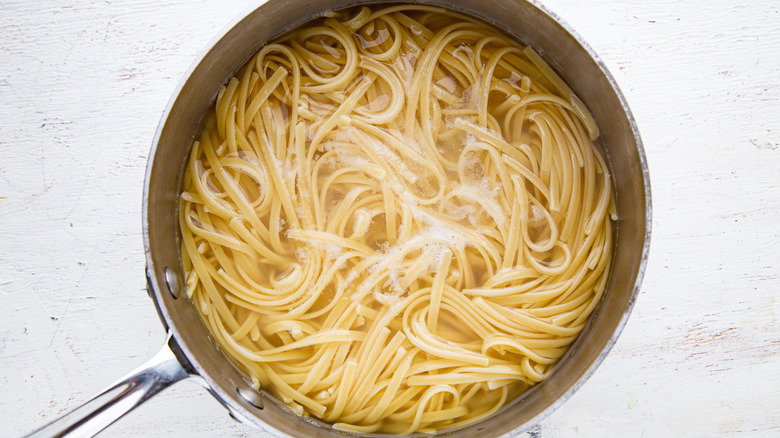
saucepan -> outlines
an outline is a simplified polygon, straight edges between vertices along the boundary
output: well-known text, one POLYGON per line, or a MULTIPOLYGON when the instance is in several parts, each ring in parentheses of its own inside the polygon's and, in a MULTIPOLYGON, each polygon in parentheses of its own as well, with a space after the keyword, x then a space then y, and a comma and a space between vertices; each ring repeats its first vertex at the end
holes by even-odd
MULTIPOLYGON (((220 350, 184 293, 176 208, 184 164, 200 122, 221 87, 264 43, 330 10, 380 1, 342 0, 270 0, 241 18, 218 39, 194 65, 176 90, 161 120, 150 153, 143 198, 143 228, 148 292, 168 334, 164 347, 154 358, 84 405, 36 431, 29 436, 92 436, 169 385, 185 379, 196 379, 237 419, 279 435, 330 437, 346 435, 314 419, 294 415, 265 392, 253 389, 250 379, 237 369, 220 350)), ((423 3, 447 7, 485 20, 533 47, 547 61, 589 107, 602 133, 598 143, 608 160, 616 190, 617 221, 612 267, 605 293, 585 329, 548 378, 487 419, 456 430, 443 430, 450 437, 496 436, 512 431, 521 432, 531 428, 568 399, 592 374, 610 350, 626 322, 635 300, 646 264, 650 238, 651 208, 648 170, 637 126, 614 80, 592 49, 560 19, 533 0, 427 0, 423 3)))

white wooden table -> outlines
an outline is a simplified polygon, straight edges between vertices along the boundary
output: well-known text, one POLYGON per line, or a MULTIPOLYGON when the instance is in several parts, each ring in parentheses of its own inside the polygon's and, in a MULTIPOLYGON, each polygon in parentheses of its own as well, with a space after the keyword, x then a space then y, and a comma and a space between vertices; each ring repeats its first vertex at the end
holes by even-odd
MULTIPOLYGON (((641 129, 649 163, 654 197, 653 237, 649 267, 635 310, 614 350, 587 384, 562 407, 529 433, 528 437, 780 436, 780 111, 780 4, 775 1, 734 2, 724 1, 603 1, 545 0, 545 4, 573 26, 601 56, 623 89, 641 129)), ((184 72, 221 28, 258 1, 14 1, 0 2, 0 402, 0 436, 17 436, 63 413, 153 355, 165 336, 146 292, 141 227, 142 184, 149 146, 162 111, 184 72)), ((171 388, 107 430, 101 436, 264 436, 263 432, 238 424, 205 391, 189 382, 171 388)))

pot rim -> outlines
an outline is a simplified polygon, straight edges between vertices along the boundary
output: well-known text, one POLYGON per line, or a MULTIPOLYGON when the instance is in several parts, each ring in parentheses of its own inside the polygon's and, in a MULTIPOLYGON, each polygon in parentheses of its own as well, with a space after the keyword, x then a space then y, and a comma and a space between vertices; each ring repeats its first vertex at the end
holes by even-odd
MULTIPOLYGON (((257 10, 270 3, 284 0, 265 0, 244 10, 218 31, 198 54, 182 75, 164 110, 154 135, 145 170, 142 211, 144 252, 146 262, 147 280, 151 288, 151 295, 164 326, 176 339, 184 357, 179 359, 187 362, 202 380, 201 384, 236 417, 249 424, 280 437, 288 436, 260 419, 242 405, 234 401, 232 396, 205 373, 196 355, 182 339, 178 326, 170 323, 173 319, 160 295, 167 287, 161 284, 155 272, 163 267, 154 266, 149 233, 149 215, 150 179, 161 136, 171 114, 171 110, 178 99, 185 85, 210 51, 214 49, 231 30, 257 10)), ((641 167, 645 201, 644 236, 641 255, 633 288, 624 311, 605 346, 576 382, 550 405, 538 414, 509 432, 509 436, 516 436, 534 427, 562 405, 587 382, 612 349, 623 330, 635 305, 647 266, 652 230, 652 203, 649 170, 643 145, 636 121, 616 81, 598 54, 568 23, 538 0, 513 0, 530 4, 560 26, 576 41, 596 64, 616 95, 627 119, 634 138, 637 156, 641 167)), ((457 4, 447 5, 447 0, 422 0, 413 2, 440 6, 462 11, 457 4)), ((371 0, 348 0, 343 7, 379 3, 371 0)), ((503 408, 494 414, 499 416, 503 408)), ((316 18, 315 14, 305 21, 316 18)), ((397 3, 407 3, 402 0, 397 3)))

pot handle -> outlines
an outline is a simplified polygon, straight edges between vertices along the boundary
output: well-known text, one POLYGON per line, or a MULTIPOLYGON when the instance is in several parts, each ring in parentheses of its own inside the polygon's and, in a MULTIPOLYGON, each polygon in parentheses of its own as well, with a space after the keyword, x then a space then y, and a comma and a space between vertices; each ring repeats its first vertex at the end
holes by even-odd
POLYGON ((171 344, 175 342, 169 333, 164 346, 155 356, 95 397, 75 409, 22 438, 77 437, 92 437, 135 408, 139 405, 174 383, 192 376, 182 365, 175 355, 171 344))

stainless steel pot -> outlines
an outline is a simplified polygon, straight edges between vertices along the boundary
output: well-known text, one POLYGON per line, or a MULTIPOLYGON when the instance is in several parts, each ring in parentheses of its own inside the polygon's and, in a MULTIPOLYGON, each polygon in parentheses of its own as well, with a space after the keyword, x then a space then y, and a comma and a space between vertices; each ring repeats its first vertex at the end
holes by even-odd
MULTIPOLYGON (((343 0, 320 0, 300 1, 270 0, 235 23, 194 65, 173 96, 157 130, 148 163, 144 193, 143 222, 148 290, 168 334, 167 342, 159 354, 88 403, 29 436, 92 436, 172 383, 189 378, 197 379, 235 418, 273 432, 307 437, 332 437, 344 435, 315 420, 293 415, 265 393, 255 392, 246 379, 219 350, 195 310, 183 295, 176 209, 184 163, 199 122, 215 98, 217 91, 265 42, 329 10, 382 1, 343 0)), ((601 130, 599 145, 606 153, 615 180, 618 217, 614 259, 605 295, 581 335, 548 378, 488 419, 449 433, 450 437, 497 436, 510 431, 521 432, 535 425, 569 398, 595 370, 613 346, 632 309, 644 271, 648 253, 651 218, 649 176, 641 141, 634 119, 613 78, 593 50, 562 21, 533 0, 427 0, 423 3, 439 5, 471 14, 493 24, 535 48, 566 81, 590 109, 601 130)))

